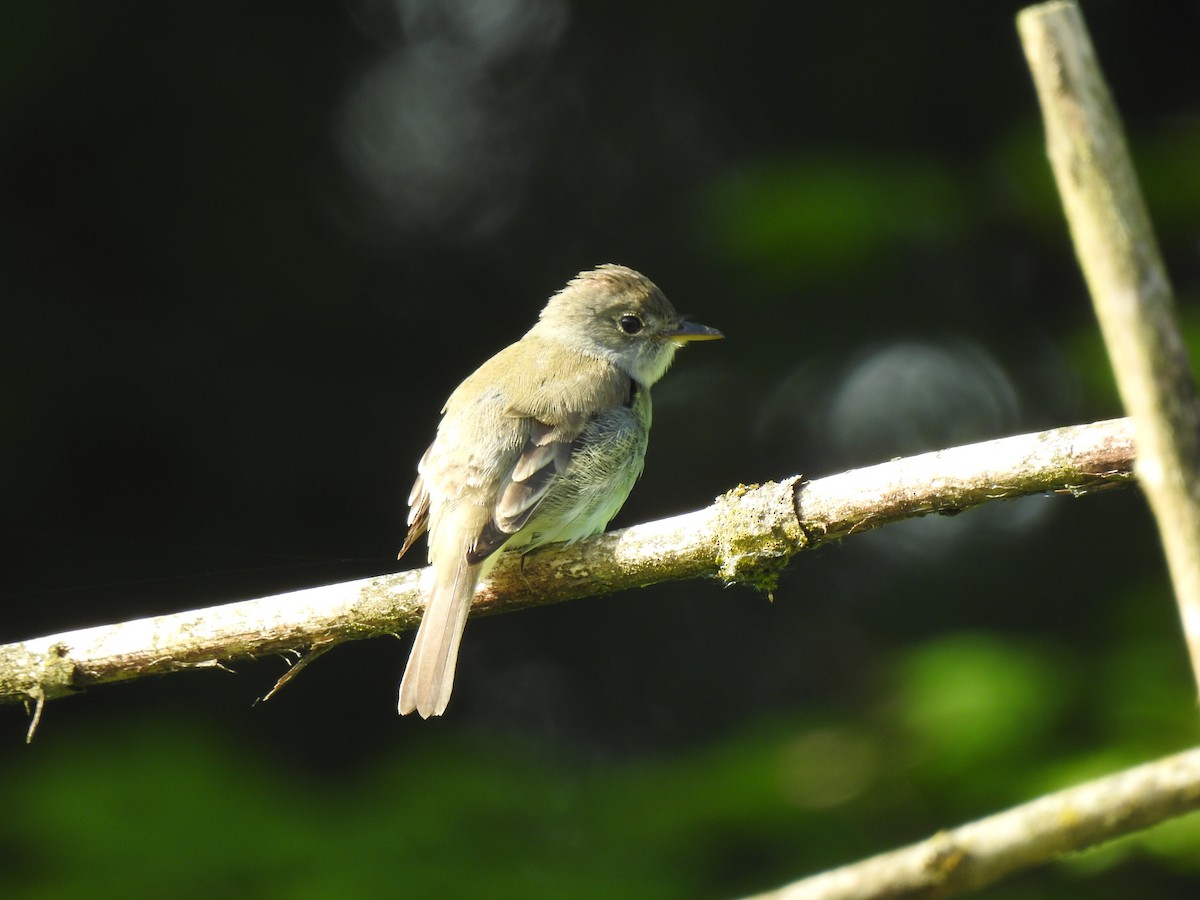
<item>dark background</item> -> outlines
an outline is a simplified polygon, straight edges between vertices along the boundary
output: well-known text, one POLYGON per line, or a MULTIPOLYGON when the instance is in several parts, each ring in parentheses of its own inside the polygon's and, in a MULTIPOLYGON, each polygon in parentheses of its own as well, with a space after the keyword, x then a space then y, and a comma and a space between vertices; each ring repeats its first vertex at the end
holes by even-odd
MULTIPOLYGON (((827 473, 944 446, 1120 414, 1044 156, 1038 108, 1012 21, 1020 3, 571 3, 564 0, 405 0, 332 4, 14 3, 0 6, 0 239, 3 580, 3 642, 391 571, 405 528, 403 502, 445 396, 476 364, 526 331, 547 296, 580 269, 611 260, 642 269, 682 308, 729 338, 685 351, 659 387, 647 472, 615 526, 698 508, 738 482, 827 473)), ((268 704, 254 704, 286 667, 281 659, 106 688, 50 705, 32 748, 20 709, 0 710, 0 888, 9 896, 262 896, 725 897, 769 887, 1196 742, 1195 696, 1152 524, 1135 489, 1073 499, 1034 498, 886 529, 795 560, 773 598, 707 581, 664 586, 473 623, 466 636, 453 703, 443 721, 399 720, 393 706, 409 638, 340 646, 268 704)), ((1195 2, 1091 2, 1084 9, 1123 116, 1190 334, 1200 325, 1200 9, 1195 2)), ((1200 823, 1189 818, 987 890, 988 897, 1191 897, 1200 823)))

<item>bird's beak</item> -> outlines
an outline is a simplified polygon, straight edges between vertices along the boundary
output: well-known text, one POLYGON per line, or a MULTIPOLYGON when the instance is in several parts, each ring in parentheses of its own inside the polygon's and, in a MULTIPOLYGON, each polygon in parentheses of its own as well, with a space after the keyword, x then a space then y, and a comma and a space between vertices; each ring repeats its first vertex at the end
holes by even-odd
POLYGON ((665 334, 669 339, 680 345, 695 341, 705 341, 723 339, 724 335, 718 330, 694 322, 684 321, 678 328, 665 334))

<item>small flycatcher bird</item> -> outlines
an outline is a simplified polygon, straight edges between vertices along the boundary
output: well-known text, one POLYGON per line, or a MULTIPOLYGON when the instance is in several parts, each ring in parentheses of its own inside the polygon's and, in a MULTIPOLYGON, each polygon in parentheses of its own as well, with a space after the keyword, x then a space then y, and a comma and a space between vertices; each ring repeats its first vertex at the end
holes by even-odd
POLYGON ((408 533, 399 557, 427 530, 434 581, 400 687, 398 712, 441 716, 451 695, 459 644, 476 587, 489 573, 501 550, 572 541, 601 532, 620 509, 643 469, 651 418, 650 388, 666 372, 678 348, 689 341, 722 339, 720 331, 685 320, 651 281, 630 268, 609 264, 579 274, 549 300, 536 323, 522 338, 484 363, 453 392, 444 407, 435 440, 422 457, 409 499, 408 533))

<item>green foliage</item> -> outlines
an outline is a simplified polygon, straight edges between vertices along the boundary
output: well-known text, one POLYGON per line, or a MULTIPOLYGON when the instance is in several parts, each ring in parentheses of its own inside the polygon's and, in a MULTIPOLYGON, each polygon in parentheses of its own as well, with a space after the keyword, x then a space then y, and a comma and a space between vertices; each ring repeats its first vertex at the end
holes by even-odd
POLYGON ((844 277, 885 251, 902 250, 923 242, 944 239, 962 228, 966 214, 962 192, 950 171, 927 160, 838 154, 763 162, 735 172, 712 185, 707 201, 707 220, 719 252, 732 263, 757 278, 790 281, 799 276, 818 279, 844 277))
MULTIPOLYGON (((337 778, 277 763, 259 747, 243 746, 221 732, 181 721, 127 722, 90 733, 86 755, 68 742, 38 741, 7 779, 0 839, 6 850, 5 895, 25 898, 231 895, 265 897, 391 896, 590 897, 721 897, 754 890, 869 853, 1146 758, 1110 750, 1150 731, 1142 752, 1157 753, 1183 744, 1196 729, 1179 685, 1179 662, 1158 652, 1149 633, 1102 658, 1098 678, 1081 678, 1082 663, 1046 646, 976 632, 941 637, 905 652, 882 671, 868 717, 839 714, 768 720, 690 753, 601 762, 568 753, 546 761, 519 743, 464 737, 423 741, 337 778), (1079 714, 1097 690, 1106 700, 1094 722, 1079 714), (1163 703, 1147 709, 1145 699, 1156 695, 1163 703)), ((1182 871, 1196 870, 1200 816, 1123 841, 1040 876, 1047 885, 1104 870, 1109 884, 1151 857, 1182 871)))
MULTIPOLYGON (((992 635, 966 634, 948 637, 912 651, 898 667, 897 685, 900 702, 899 714, 914 753, 924 762, 935 761, 939 776, 964 778, 981 766, 1010 778, 1029 762, 1029 751, 1048 740, 1056 716, 1064 707, 1068 697, 1067 664, 1061 659, 1055 661, 1053 651, 1039 652, 992 635)), ((991 785, 1006 783, 1005 776, 992 780, 991 785)), ((988 790, 989 782, 978 782, 980 790, 988 790)))

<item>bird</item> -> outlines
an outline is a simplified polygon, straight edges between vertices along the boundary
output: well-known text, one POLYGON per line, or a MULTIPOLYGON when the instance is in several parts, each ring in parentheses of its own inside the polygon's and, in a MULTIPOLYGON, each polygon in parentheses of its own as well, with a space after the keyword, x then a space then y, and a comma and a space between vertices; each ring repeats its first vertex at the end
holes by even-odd
POLYGON ((475 592, 504 550, 528 551, 549 543, 570 542, 602 532, 622 506, 643 470, 651 419, 650 388, 664 375, 681 345, 724 338, 722 332, 682 317, 655 283, 629 267, 607 264, 579 273, 549 299, 536 322, 524 336, 483 363, 454 390, 444 405, 435 438, 417 464, 418 475, 409 496, 408 531, 398 559, 427 531, 432 585, 400 685, 398 708, 400 715, 441 716, 450 701, 460 642, 475 592))

